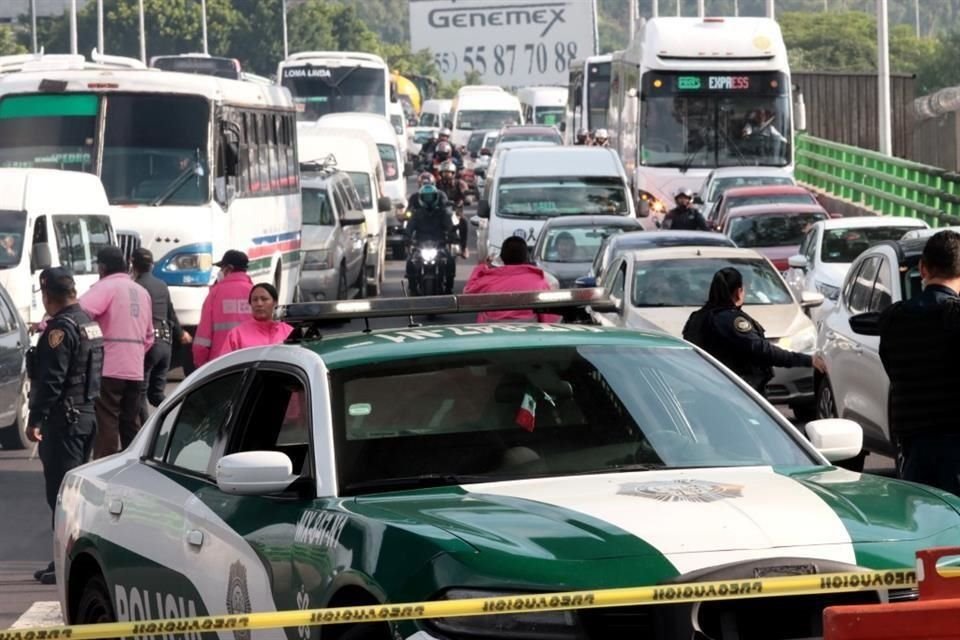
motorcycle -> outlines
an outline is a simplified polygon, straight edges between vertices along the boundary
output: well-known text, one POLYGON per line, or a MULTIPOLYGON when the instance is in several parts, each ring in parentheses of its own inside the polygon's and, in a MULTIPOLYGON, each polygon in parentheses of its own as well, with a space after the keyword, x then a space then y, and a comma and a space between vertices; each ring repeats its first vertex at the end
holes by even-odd
POLYGON ((442 295, 452 293, 452 282, 448 282, 446 267, 447 261, 454 259, 446 245, 430 240, 426 240, 416 244, 411 251, 410 262, 414 265, 413 274, 409 283, 411 296, 419 296, 442 295))

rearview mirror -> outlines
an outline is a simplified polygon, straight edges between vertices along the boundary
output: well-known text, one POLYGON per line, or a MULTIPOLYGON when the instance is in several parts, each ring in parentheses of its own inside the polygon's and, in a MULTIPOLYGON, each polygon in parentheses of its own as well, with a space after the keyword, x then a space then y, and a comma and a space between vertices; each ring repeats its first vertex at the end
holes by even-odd
POLYGON ((341 225, 346 226, 354 226, 364 224, 366 220, 362 212, 357 210, 347 210, 340 220, 341 225))
POLYGON ((808 261, 806 257, 798 254, 788 257, 788 266, 791 268, 806 270, 808 266, 808 261))
POLYGON ((45 242, 38 242, 33 245, 31 257, 31 270, 36 271, 42 270, 52 266, 52 257, 49 244, 45 242))
POLYGON ((808 422, 805 428, 806 434, 811 443, 828 461, 833 462, 848 460, 859 455, 863 446, 863 429, 858 423, 845 419, 821 419, 808 422))
POLYGON ((857 334, 867 336, 880 336, 880 330, 879 324, 880 316, 880 312, 868 312, 857 314, 850 317, 849 321, 852 331, 857 334))
POLYGON ((216 479, 219 489, 225 493, 241 495, 265 495, 281 492, 291 485, 297 478, 292 472, 292 462, 286 454, 276 451, 248 451, 223 456, 216 465, 216 479))
POLYGON ((575 280, 575 288, 592 288, 597 286, 597 280, 595 276, 586 275, 588 276, 581 276, 575 280))
POLYGON ((806 309, 818 307, 824 303, 825 299, 824 295, 818 292, 810 291, 802 291, 800 302, 802 308, 806 309))
POLYGON ((385 196, 381 196, 377 201, 378 205, 378 212, 389 212, 392 208, 392 203, 389 197, 385 196))
POLYGON ((482 148, 480 151, 480 155, 483 156, 490 156, 493 154, 492 153, 491 149, 487 148, 482 148))
POLYGON ((490 218, 490 206, 488 200, 479 200, 478 207, 477 216, 481 218, 490 218))

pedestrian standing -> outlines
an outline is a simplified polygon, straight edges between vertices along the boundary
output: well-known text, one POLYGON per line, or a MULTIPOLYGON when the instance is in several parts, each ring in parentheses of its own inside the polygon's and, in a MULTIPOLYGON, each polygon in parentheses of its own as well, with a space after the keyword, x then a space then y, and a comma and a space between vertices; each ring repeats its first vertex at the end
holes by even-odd
POLYGON ((208 294, 202 306, 200 322, 194 337, 192 351, 194 364, 198 367, 215 358, 223 353, 227 334, 234 328, 250 318, 250 306, 248 300, 253 284, 247 272, 249 261, 246 254, 237 250, 228 250, 216 265, 220 270, 217 282, 211 286, 208 294))
MULTIPOLYGON (((64 268, 49 268, 40 273, 40 284, 43 305, 50 318, 35 347, 28 353, 27 368, 31 383, 27 435, 30 440, 39 443, 39 456, 43 466, 46 500, 51 510, 55 510, 60 485, 66 472, 88 461, 96 431, 95 400, 99 392, 103 359, 103 342, 100 328, 78 304, 73 276, 64 268)), ((35 572, 34 577, 44 584, 55 584, 54 566, 52 561, 46 568, 35 572)))
POLYGON ((879 318, 879 355, 889 379, 889 425, 891 437, 898 446, 900 472, 903 479, 927 484, 960 495, 960 432, 958 428, 957 395, 960 384, 960 254, 960 234, 947 230, 931 236, 924 247, 918 267, 924 284, 923 292, 914 299, 893 304, 883 311, 879 318))
POLYGON ((140 424, 145 423, 148 417, 147 402, 154 407, 159 406, 165 398, 165 390, 172 354, 172 343, 187 345, 191 343, 190 334, 182 329, 173 306, 167 284, 152 274, 154 263, 152 252, 145 248, 138 248, 132 253, 131 260, 134 281, 146 290, 150 297, 152 305, 152 319, 154 327, 154 343, 146 353, 140 410, 140 424))
POLYGON ((278 300, 278 292, 272 284, 266 283, 258 283, 251 289, 248 300, 251 310, 251 314, 247 321, 235 327, 228 332, 221 355, 241 349, 257 346, 265 346, 282 343, 289 336, 293 329, 292 325, 274 320, 274 313, 278 300))
POLYGON ((140 429, 140 409, 145 356, 155 340, 150 298, 145 289, 134 282, 127 273, 127 263, 121 250, 115 246, 107 246, 100 250, 97 256, 100 278, 80 299, 80 305, 102 328, 104 343, 103 377, 99 396, 96 401, 97 433, 94 445, 94 458, 101 458, 125 449, 140 429))

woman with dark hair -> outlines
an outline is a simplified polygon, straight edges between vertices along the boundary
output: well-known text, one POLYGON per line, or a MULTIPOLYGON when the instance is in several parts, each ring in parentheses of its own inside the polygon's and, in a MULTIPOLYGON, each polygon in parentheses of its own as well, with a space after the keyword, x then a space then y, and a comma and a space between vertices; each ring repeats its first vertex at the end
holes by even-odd
POLYGON ((252 287, 248 299, 251 309, 252 318, 230 330, 226 338, 224 347, 221 355, 244 348, 282 343, 292 331, 292 327, 286 323, 274 321, 273 316, 278 300, 278 292, 272 284, 266 283, 259 283, 252 287))
POLYGON ((740 376, 748 384, 762 394, 766 385, 773 376, 773 367, 814 367, 823 372, 824 363, 821 357, 781 349, 766 339, 763 327, 741 309, 745 299, 745 292, 742 274, 731 266, 720 270, 714 275, 706 304, 690 316, 683 330, 684 339, 702 348, 740 376))

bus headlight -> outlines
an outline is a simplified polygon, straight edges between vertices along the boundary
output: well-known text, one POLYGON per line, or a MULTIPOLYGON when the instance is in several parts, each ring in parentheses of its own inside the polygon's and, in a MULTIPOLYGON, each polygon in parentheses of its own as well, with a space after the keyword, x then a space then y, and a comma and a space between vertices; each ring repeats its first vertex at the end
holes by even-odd
POLYGON ((198 271, 209 271, 212 267, 212 255, 208 253, 179 253, 171 257, 164 267, 164 271, 171 272, 198 271))

